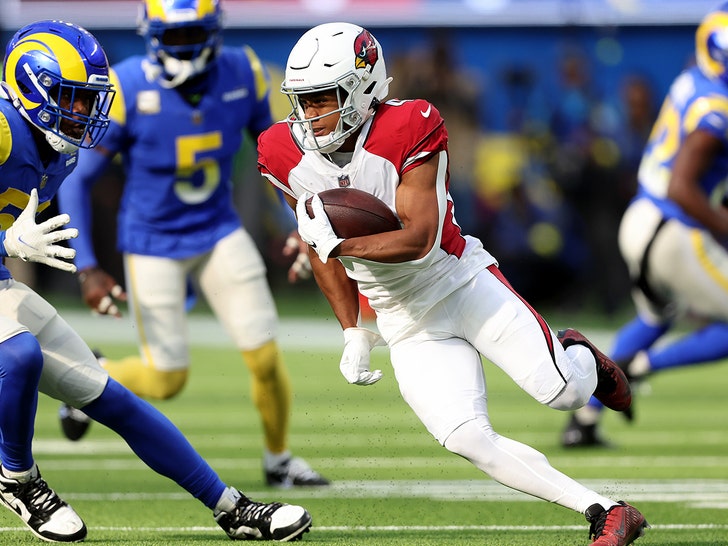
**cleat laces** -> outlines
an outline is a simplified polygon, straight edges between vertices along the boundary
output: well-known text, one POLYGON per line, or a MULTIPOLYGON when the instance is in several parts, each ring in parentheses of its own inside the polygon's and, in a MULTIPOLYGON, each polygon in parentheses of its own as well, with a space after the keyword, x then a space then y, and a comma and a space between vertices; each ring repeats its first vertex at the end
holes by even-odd
POLYGON ((244 530, 245 534, 260 538, 270 539, 271 535, 270 531, 271 517, 275 511, 279 509, 283 504, 279 502, 267 503, 261 503, 253 501, 243 495, 237 502, 235 509, 225 514, 218 518, 218 522, 226 528, 227 533, 233 535, 239 529, 244 530))
POLYGON ((49 519, 51 515, 65 504, 48 485, 43 478, 39 477, 26 483, 18 483, 16 497, 25 501, 33 516, 37 517, 43 520, 49 519))

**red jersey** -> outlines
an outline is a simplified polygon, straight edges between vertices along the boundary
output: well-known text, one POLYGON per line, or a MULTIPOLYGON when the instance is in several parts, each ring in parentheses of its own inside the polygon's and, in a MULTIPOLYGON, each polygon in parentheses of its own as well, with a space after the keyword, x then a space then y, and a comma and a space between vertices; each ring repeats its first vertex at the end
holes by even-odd
POLYGON ((426 256, 417 260, 399 263, 381 263, 342 256, 338 258, 345 266, 350 277, 358 281, 360 291, 369 298, 372 306, 377 311, 405 307, 422 312, 471 278, 475 273, 496 262, 475 239, 463 236, 455 220, 453 203, 448 192, 449 182, 447 132, 442 118, 436 108, 426 100, 391 100, 380 105, 375 113, 362 127, 350 162, 343 166, 336 165, 324 154, 317 151, 303 150, 292 136, 287 121, 280 121, 261 134, 258 143, 258 169, 274 185, 297 199, 305 192, 314 193, 337 187, 350 187, 366 191, 381 199, 396 214, 395 195, 403 174, 427 161, 435 155, 440 155, 437 179, 438 206, 441 222, 434 246, 426 256), (477 247, 483 254, 476 261, 470 256, 477 247))

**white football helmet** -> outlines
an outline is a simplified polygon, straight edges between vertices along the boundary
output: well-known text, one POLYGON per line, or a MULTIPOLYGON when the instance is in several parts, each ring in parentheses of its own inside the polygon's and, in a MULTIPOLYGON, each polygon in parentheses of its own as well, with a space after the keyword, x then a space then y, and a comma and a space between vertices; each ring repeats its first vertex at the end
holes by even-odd
POLYGON ((338 149, 348 136, 361 127, 374 112, 378 104, 387 97, 390 80, 387 75, 381 46, 371 33, 362 27, 350 23, 338 22, 319 25, 306 32, 292 49, 287 62, 284 80, 280 90, 288 96, 293 108, 289 121, 294 138, 304 149, 330 153, 338 149), (314 118, 306 119, 298 96, 328 90, 337 90, 339 108, 325 115, 341 114, 335 131, 322 137, 315 137, 312 128, 314 118))

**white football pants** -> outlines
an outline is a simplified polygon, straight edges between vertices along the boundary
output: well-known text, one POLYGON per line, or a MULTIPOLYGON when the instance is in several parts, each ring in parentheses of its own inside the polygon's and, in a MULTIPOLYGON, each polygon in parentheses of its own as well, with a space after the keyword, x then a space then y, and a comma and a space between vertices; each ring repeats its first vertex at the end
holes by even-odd
MULTIPOLYGON (((595 502, 609 507, 613 502, 588 489, 550 466, 544 455, 530 447, 497 434, 490 424, 487 407, 487 388, 481 355, 503 370, 525 391, 541 403, 560 410, 572 410, 585 405, 596 387, 596 364, 590 349, 576 344, 565 351, 543 319, 506 284, 495 267, 491 267, 431 309, 420 322, 408 324, 410 335, 390 346, 392 364, 403 397, 433 436, 449 450, 466 458, 494 479, 510 487, 581 512, 595 502)), ((386 339, 387 330, 402 332, 406 316, 380 315, 378 325, 386 339)))
POLYGON ((250 235, 244 229, 238 229, 218 242, 211 252, 181 260, 145 255, 125 254, 124 258, 127 290, 130 309, 136 326, 141 356, 146 363, 161 371, 174 371, 188 368, 190 364, 186 305, 188 278, 192 279, 196 289, 200 291, 239 350, 253 350, 274 339, 277 334, 277 311, 266 277, 265 265, 250 235))

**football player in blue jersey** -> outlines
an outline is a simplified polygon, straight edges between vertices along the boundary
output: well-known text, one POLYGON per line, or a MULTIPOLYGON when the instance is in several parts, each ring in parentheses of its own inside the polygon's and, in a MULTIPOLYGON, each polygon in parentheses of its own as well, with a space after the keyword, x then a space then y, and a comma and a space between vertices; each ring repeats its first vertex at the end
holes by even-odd
MULTIPOLYGON (((299 457, 292 457, 288 445, 288 427, 291 398, 290 381, 276 341, 277 313, 267 280, 264 261, 233 207, 231 178, 234 158, 241 146, 245 130, 254 138, 272 124, 267 73, 252 48, 222 46, 222 11, 218 0, 143 0, 138 31, 147 44, 147 55, 133 56, 112 67, 111 78, 119 90, 110 114, 110 127, 99 147, 82 152, 78 167, 59 195, 61 210, 70 214, 81 235, 74 243, 83 299, 97 313, 120 316, 115 300, 127 299, 139 337, 139 354, 116 361, 103 359, 102 364, 112 377, 142 397, 163 400, 179 394, 187 380, 190 363, 185 294, 190 283, 203 295, 239 350, 252 375, 252 396, 261 416, 265 440, 263 462, 266 484, 280 487, 325 485, 329 482, 299 457), (126 289, 99 266, 92 245, 90 192, 117 152, 121 154, 126 177, 118 221, 118 246, 124 257, 126 289)), ((61 407, 61 420, 69 439, 82 437, 89 423, 77 408, 61 407)))
MULTIPOLYGON (((728 357, 728 251, 725 244, 728 239, 728 211, 725 200, 728 165, 728 3, 724 3, 704 18, 696 32, 696 65, 683 71, 672 84, 645 149, 638 173, 639 188, 621 221, 619 236, 620 249, 633 281, 633 299, 638 315, 618 331, 611 355, 633 382, 641 381, 649 375, 680 367, 717 362, 728 357), (674 325, 686 318, 696 325, 690 333, 676 339, 663 339, 674 325)), ((594 400, 572 415, 561 439, 564 446, 600 446, 606 444, 598 427, 602 405, 594 400)))
MULTIPOLYGON (((301 506, 255 503, 233 488, 227 486, 193 448, 178 429, 155 408, 109 377, 82 339, 41 296, 22 283, 14 280, 3 263, 0 268, 0 503, 18 515, 36 536, 50 542, 75 542, 85 539, 88 530, 78 514, 45 483, 31 452, 39 391, 75 407, 82 407, 90 417, 118 433, 148 466, 178 484, 212 510, 217 522, 232 539, 296 540, 311 526, 311 516, 301 506)), ((73 272, 75 251, 60 243, 78 235, 76 228, 64 228, 71 220, 65 213, 36 224, 36 213, 46 208, 62 183, 78 164, 78 150, 96 147, 109 126, 108 112, 115 96, 106 55, 97 40, 81 27, 59 21, 40 21, 21 28, 7 45, 0 88, 0 185, 3 197, 0 207, 0 254, 73 272)))

